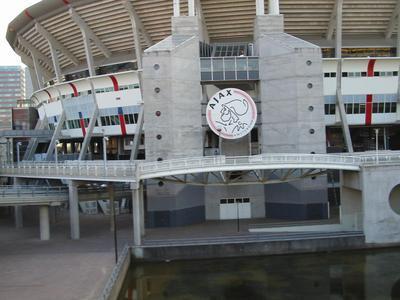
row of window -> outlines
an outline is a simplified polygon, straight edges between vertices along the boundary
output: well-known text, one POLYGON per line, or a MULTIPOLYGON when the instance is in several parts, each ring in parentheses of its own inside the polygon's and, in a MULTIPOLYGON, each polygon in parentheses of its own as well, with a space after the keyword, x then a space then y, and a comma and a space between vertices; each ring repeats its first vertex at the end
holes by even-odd
MULTIPOLYGON (((136 84, 131 84, 129 85, 123 85, 119 86, 119 90, 138 89, 140 85, 136 84)), ((115 88, 111 87, 106 87, 108 88, 103 88, 95 89, 95 92, 98 93, 102 93, 113 92, 115 88)), ((61 97, 57 97, 56 100, 72 98, 76 96, 72 93, 71 94, 61 95, 61 97)), ((91 90, 86 90, 88 91, 84 91, 78 92, 78 97, 81 96, 85 96, 93 94, 91 90)))
MULTIPOLYGON (((372 113, 396 113, 397 111, 397 103, 395 102, 379 102, 377 103, 372 103, 372 113)), ((346 103, 344 105, 346 113, 347 114, 365 114, 366 110, 366 104, 364 103, 346 103)), ((336 105, 334 104, 325 104, 325 115, 335 115, 336 111, 336 105)))
MULTIPOLYGON (((120 120, 118 115, 112 115, 110 116, 100 116, 101 126, 111 126, 120 125, 120 120)), ((74 120, 67 120, 66 124, 65 122, 62 129, 66 130, 68 125, 68 129, 74 129, 81 128, 80 122, 79 118, 74 120)), ((124 116, 125 124, 137 124, 138 120, 138 114, 136 113, 134 114, 126 114, 122 116, 124 116)), ((84 118, 83 120, 85 128, 89 126, 90 119, 89 118, 84 118)), ((55 124, 53 123, 49 123, 49 129, 54 130, 55 128, 55 124)), ((95 126, 97 127, 98 126, 98 122, 96 119, 96 123, 95 126)))
MULTIPOLYGON (((398 76, 398 71, 376 71, 378 72, 374 72, 374 77, 389 77, 398 76)), ((367 72, 343 72, 342 75, 342 77, 367 77, 367 72)), ((336 78, 337 74, 336 72, 326 72, 328 73, 324 73, 324 77, 327 78, 336 78)))
POLYGON ((225 204, 242 203, 250 203, 250 199, 248 198, 230 198, 226 199, 220 199, 220 204, 225 204))

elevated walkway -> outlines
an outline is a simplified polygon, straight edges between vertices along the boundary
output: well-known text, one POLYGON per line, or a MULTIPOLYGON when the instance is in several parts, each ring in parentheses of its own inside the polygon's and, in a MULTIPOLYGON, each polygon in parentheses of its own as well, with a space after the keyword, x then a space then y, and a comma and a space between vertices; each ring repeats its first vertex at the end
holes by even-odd
POLYGON ((68 190, 64 187, 53 187, 31 186, 0 186, 0 206, 22 206, 35 205, 39 206, 43 205, 54 206, 58 206, 63 203, 68 201, 68 190))
POLYGON ((380 154, 372 153, 363 153, 358 155, 330 154, 264 154, 252 156, 231 157, 221 156, 176 159, 158 162, 132 161, 66 161, 58 163, 52 162, 37 162, 25 161, 13 164, 3 162, 0 166, 0 176, 49 179, 113 182, 138 182, 142 180, 162 178, 167 181, 185 184, 198 184, 205 185, 232 184, 267 183, 286 182, 323 174, 328 170, 360 171, 363 166, 378 165, 400 165, 400 152, 394 151, 388 151, 380 154))

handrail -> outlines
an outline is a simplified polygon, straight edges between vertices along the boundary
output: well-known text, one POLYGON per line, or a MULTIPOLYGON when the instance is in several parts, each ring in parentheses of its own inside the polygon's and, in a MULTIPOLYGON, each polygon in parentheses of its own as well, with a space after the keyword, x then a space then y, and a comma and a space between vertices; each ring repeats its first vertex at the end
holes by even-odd
POLYGON ((362 166, 385 164, 400 164, 400 151, 379 153, 345 154, 297 154, 293 153, 265 154, 250 156, 239 156, 231 157, 221 156, 195 157, 167 160, 158 162, 130 161, 84 161, 46 162, 38 162, 0 163, 0 174, 15 175, 20 175, 49 178, 77 178, 89 180, 95 180, 129 182, 134 182, 159 176, 168 176, 168 174, 183 174, 193 172, 202 172, 234 169, 238 170, 242 169, 273 168, 281 169, 288 168, 300 168, 337 169, 358 171, 362 166))

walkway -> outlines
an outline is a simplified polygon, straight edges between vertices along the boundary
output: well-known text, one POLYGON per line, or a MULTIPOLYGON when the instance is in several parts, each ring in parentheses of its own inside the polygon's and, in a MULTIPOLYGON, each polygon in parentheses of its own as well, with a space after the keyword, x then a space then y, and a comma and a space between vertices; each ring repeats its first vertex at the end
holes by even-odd
MULTIPOLYGON (((98 299, 103 287, 109 276, 114 265, 114 259, 113 237, 109 227, 109 216, 81 216, 82 238, 78 241, 69 240, 69 222, 65 215, 52 228, 52 241, 41 241, 37 238, 38 234, 38 225, 33 225, 20 229, 15 229, 11 218, 6 220, 2 217, 0 224, 0 299, 65 300, 87 300, 98 299)), ((118 235, 119 247, 122 249, 124 243, 130 239, 131 233, 131 215, 119 215, 118 220, 118 235)))

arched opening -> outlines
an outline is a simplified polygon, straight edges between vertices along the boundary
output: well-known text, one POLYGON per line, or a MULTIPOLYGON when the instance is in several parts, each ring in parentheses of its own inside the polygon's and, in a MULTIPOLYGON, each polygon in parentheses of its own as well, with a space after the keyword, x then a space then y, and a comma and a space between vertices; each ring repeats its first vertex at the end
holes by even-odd
POLYGON ((389 203, 392 210, 399 215, 400 215, 400 184, 394 187, 390 193, 389 198, 389 203))

